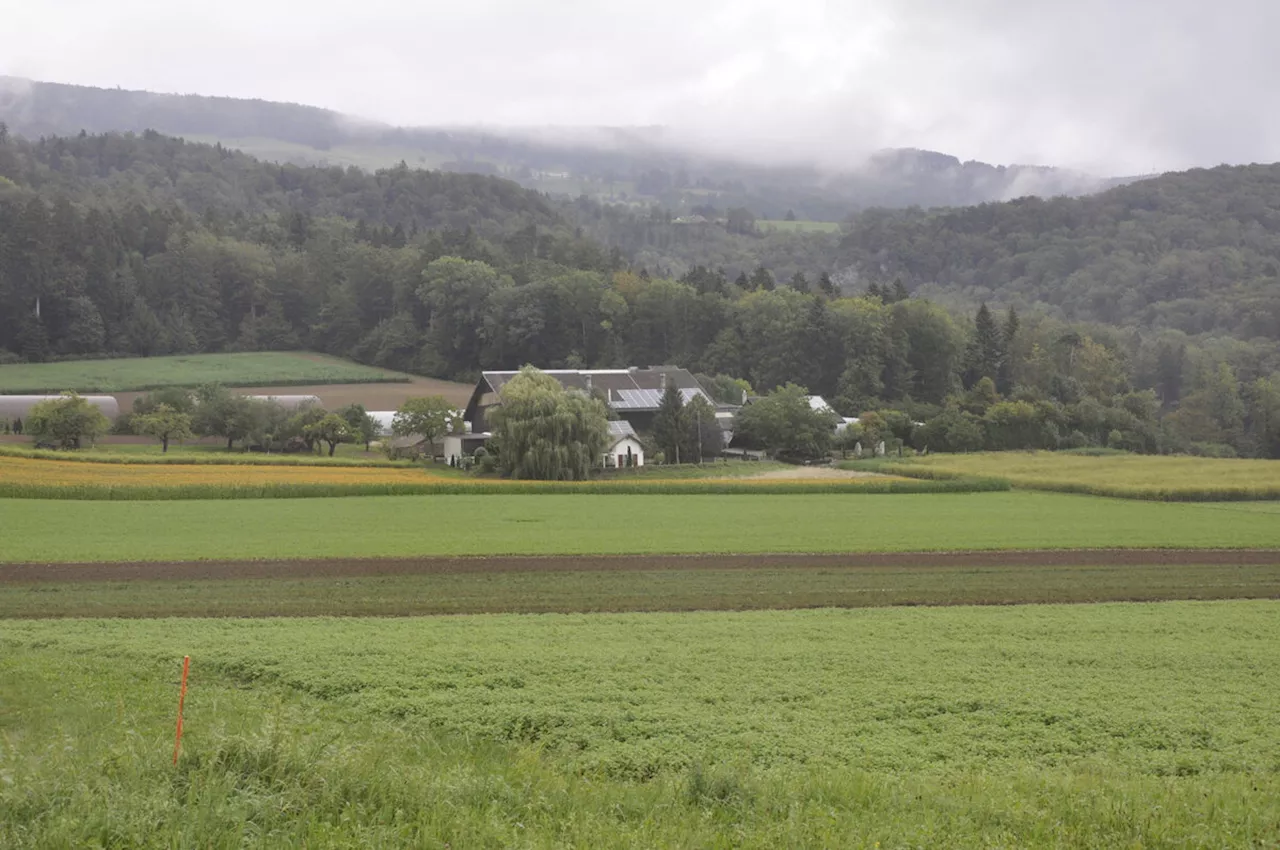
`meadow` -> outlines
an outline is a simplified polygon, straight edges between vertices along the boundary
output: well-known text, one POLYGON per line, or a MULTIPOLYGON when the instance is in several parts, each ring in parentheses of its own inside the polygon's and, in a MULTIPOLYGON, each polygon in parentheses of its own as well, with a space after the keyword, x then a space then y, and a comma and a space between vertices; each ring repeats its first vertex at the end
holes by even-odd
MULTIPOLYGON (((1280 461, 1257 459, 1219 459, 1184 456, 1162 456, 1110 453, 1101 455, 1038 451, 1034 452, 992 452, 969 454, 943 454, 870 464, 874 468, 906 475, 999 477, 1020 488, 1116 497, 1173 501, 1280 500, 1280 461)), ((866 467, 855 462, 850 466, 866 467)))
POLYGON ((302 352, 257 352, 244 353, 183 355, 159 357, 68 361, 44 363, 0 365, 0 393, 11 394, 57 393, 66 390, 103 393, 148 390, 171 386, 192 387, 215 382, 231 387, 280 387, 294 385, 313 385, 410 381, 410 376, 326 356, 302 352))
POLYGON ((489 613, 561 613, 741 610, 1094 602, 1280 598, 1280 564, 1136 564, 1119 557, 1109 564, 1071 565, 1039 564, 1033 557, 1016 564, 959 565, 823 566, 770 565, 767 556, 755 568, 710 568, 698 563, 672 563, 668 569, 610 569, 607 563, 594 569, 480 571, 395 574, 391 565, 368 562, 350 564, 350 575, 296 577, 73 581, 7 580, 0 570, 0 619, 70 617, 190 617, 409 616, 489 613))
POLYGON ((272 500, 102 501, 66 502, 0 498, 0 529, 21 529, 21 534, 0 534, 0 561, 95 561, 375 557, 430 555, 824 552, 1105 548, 1280 548, 1280 525, 1273 510, 1236 510, 1233 504, 1160 503, 1029 492, 926 494, 797 493, 789 495, 668 495, 656 488, 652 495, 592 494, 385 496, 272 500))
POLYGON ((1280 667, 1280 624, 1273 601, 1125 605, 678 614, 501 616, 416 619, 6 621, 0 629, 0 845, 237 846, 252 843, 322 846, 698 846, 1266 847, 1280 834, 1280 708, 1271 696, 1280 667), (182 760, 170 768, 176 673, 183 654, 193 657, 182 760))

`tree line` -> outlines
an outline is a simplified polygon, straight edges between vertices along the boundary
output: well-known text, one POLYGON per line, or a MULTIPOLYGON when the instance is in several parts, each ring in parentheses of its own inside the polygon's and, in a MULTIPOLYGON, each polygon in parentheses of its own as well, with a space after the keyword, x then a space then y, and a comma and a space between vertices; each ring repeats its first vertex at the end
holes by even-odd
MULTIPOLYGON (((577 232, 541 197, 498 179, 394 169, 379 172, 271 166, 222 149, 148 134, 141 137, 93 136, 32 142, 0 137, 0 360, 305 347, 390 368, 467 381, 483 370, 532 363, 547 367, 610 367, 675 363, 704 373, 742 379, 761 392, 793 383, 825 398, 844 416, 896 409, 916 423, 941 415, 986 417, 993 406, 963 401, 986 376, 1002 403, 1040 405, 1046 444, 1105 445, 1114 431, 1145 451, 1188 450, 1270 456, 1275 361, 1273 339, 1242 341, 1054 318, 1037 310, 969 313, 924 297, 915 278, 880 275, 862 287, 822 268, 778 274, 762 263, 738 270, 695 263, 678 277, 664 276, 577 232)), ((955 216, 998 216, 1002 227, 1046 227, 1063 214, 1054 201, 957 212, 955 216)), ((1261 232, 1271 225, 1265 210, 1254 218, 1261 232)))

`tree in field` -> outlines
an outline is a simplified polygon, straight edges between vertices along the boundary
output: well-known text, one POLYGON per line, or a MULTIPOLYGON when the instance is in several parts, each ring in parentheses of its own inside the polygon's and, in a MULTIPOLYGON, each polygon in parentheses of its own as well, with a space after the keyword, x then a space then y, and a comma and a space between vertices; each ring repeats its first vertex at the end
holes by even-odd
POLYGON ((750 443, 774 453, 812 459, 825 455, 832 445, 836 416, 832 412, 815 410, 810 406, 806 389, 792 383, 788 384, 742 408, 737 415, 736 429, 750 443))
POLYGON ((337 444, 352 442, 357 438, 345 419, 336 413, 328 413, 317 421, 306 426, 304 431, 315 439, 327 443, 329 447, 328 457, 334 457, 337 444))
POLYGON ((492 414, 494 440, 502 473, 512 478, 550 480, 583 480, 600 462, 608 440, 607 407, 598 399, 579 392, 568 393, 557 380, 530 366, 526 366, 503 387, 502 404, 492 414))
POLYGON ((460 414, 443 396, 428 396, 408 399, 395 413, 392 423, 392 433, 399 437, 422 436, 429 445, 461 426, 460 414))
POLYGON ((162 453, 167 453, 170 441, 182 441, 193 436, 192 423, 192 416, 161 402, 151 412, 133 416, 133 428, 137 433, 152 436, 159 440, 162 446, 162 453))
POLYGON ((289 417, 286 427, 284 436, 287 442, 297 439, 302 440, 306 445, 308 452, 315 452, 320 440, 316 433, 311 427, 322 420, 328 415, 326 410, 315 404, 305 404, 293 412, 289 417))
POLYGON ((344 419, 355 436, 357 442, 363 443, 367 452, 372 441, 378 436, 379 430, 378 422, 370 415, 361 403, 352 403, 337 412, 344 419))
POLYGON ((62 449, 78 449, 85 438, 91 443, 110 429, 111 423, 103 413, 75 392, 66 392, 59 398, 40 402, 32 407, 24 424, 25 432, 36 437, 38 441, 53 441, 62 449))
POLYGON ((974 331, 966 352, 964 382, 965 387, 973 387, 981 378, 988 378, 994 381, 998 378, 1005 355, 1004 337, 1001 331, 987 306, 983 302, 976 313, 974 331))
POLYGON ((682 396, 678 388, 673 384, 668 384, 662 396, 653 424, 653 439, 664 455, 668 463, 692 462, 695 458, 690 456, 692 445, 684 414, 684 405, 682 396))
POLYGON ((691 455, 688 459, 700 463, 718 457, 723 449, 723 431, 715 415, 715 408, 702 395, 695 395, 683 408, 682 413, 686 429, 689 434, 690 451, 691 455))
POLYGON ((242 396, 235 395, 219 384, 207 384, 198 388, 195 394, 196 399, 193 414, 193 428, 196 433, 206 436, 226 437, 228 452, 234 446, 234 422, 245 400, 242 396))
POLYGON ((1001 332, 1003 354, 996 379, 997 390, 1004 395, 1011 393, 1018 380, 1020 372, 1019 351, 1017 346, 1020 327, 1020 319, 1015 309, 1011 306, 1008 310, 1001 332))

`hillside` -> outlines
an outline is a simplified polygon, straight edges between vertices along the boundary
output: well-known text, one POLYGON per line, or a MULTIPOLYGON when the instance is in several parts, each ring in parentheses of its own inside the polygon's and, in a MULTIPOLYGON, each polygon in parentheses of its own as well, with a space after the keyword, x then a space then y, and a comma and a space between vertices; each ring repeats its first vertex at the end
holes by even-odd
POLYGON ((266 160, 314 165, 354 165, 373 170, 405 162, 411 166, 508 177, 529 188, 574 198, 584 195, 599 201, 644 207, 654 203, 682 213, 707 204, 722 209, 744 207, 762 219, 781 219, 789 210, 809 221, 838 221, 854 210, 870 207, 966 205, 1027 195, 1079 194, 1104 188, 1114 182, 1060 169, 964 162, 946 154, 914 150, 886 150, 868 160, 859 154, 838 165, 762 164, 746 157, 702 154, 662 128, 585 128, 485 131, 456 128, 404 128, 363 121, 320 108, 264 101, 106 89, 0 78, 0 120, 23 137, 151 130, 231 147, 266 160))
MULTIPOLYGON (((828 398, 844 416, 893 407, 879 419, 909 439, 913 420, 942 421, 927 444, 972 447, 977 423, 991 409, 992 448, 1117 445, 1139 450, 1280 456, 1280 346, 1266 322, 1274 315, 1274 211, 1266 184, 1237 169, 1136 186, 1089 201, 1020 202, 961 210, 864 213, 845 233, 730 234, 718 225, 651 222, 650 235, 685 227, 685 249, 740 248, 759 239, 799 270, 788 277, 760 266, 735 276, 698 264, 677 278, 591 238, 592 228, 574 226, 542 196, 498 178, 396 168, 376 172, 267 164, 217 146, 192 144, 150 132, 141 136, 87 135, 31 141, 0 135, 0 361, 308 348, 389 369, 458 380, 527 362, 562 369, 674 363, 717 377, 709 382, 723 397, 741 397, 740 377, 764 392, 792 381, 828 398), (1225 331, 1189 336, 1134 311, 1116 317, 1126 325, 1059 320, 1048 309, 1003 316, 945 309, 937 301, 964 302, 967 291, 942 274, 910 295, 895 275, 906 270, 1036 268, 1004 257, 1015 250, 1105 261, 1110 239, 1147 247, 1132 260, 1137 270, 1221 259, 1204 279, 1182 275, 1186 288, 1240 321, 1225 331), (1097 232, 1097 245, 1075 242, 1097 232)), ((565 209, 583 217, 594 208, 605 231, 630 220, 585 199, 565 209)), ((1071 291, 1078 281, 1041 271, 1044 292, 1071 291)))

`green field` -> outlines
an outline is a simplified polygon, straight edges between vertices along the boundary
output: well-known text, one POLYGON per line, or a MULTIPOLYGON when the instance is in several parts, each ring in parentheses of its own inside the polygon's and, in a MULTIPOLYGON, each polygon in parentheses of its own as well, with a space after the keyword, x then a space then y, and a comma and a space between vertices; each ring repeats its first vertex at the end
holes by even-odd
POLYGON ((816 552, 1140 547, 1145 548, 1280 548, 1280 524, 1272 512, 1233 510, 1231 505, 1168 504, 1043 493, 1008 492, 967 494, 727 496, 597 495, 498 495, 135 502, 70 502, 0 499, 0 528, 22 531, 0 535, 0 561, 88 561, 359 557, 415 555, 816 552))
POLYGON ((704 568, 454 573, 379 576, 373 564, 368 575, 299 578, 144 580, 85 582, 0 583, 0 618, 105 617, 415 616, 439 614, 733 610, 936 605, 1056 603, 1264 598, 1280 599, 1280 562, 1268 565, 936 566, 709 569, 704 568))
POLYGON ((54 393, 69 389, 84 392, 119 392, 148 390, 170 386, 192 387, 215 382, 228 386, 256 387, 406 381, 409 376, 321 355, 291 352, 246 353, 184 355, 161 357, 70 361, 0 366, 0 394, 54 393))
POLYGON ((494 616, 385 620, 106 620, 5 622, 0 631, 0 842, 4 846, 496 846, 1267 847, 1280 835, 1280 705, 1273 697, 1280 666, 1280 621, 1274 601, 1124 605, 695 614, 494 616), (193 657, 183 761, 170 768, 177 665, 184 653, 193 657))
POLYGON ((838 233, 841 226, 839 222, 814 221, 757 220, 757 226, 763 231, 775 231, 791 233, 838 233))
POLYGON ((854 467, 872 467, 901 474, 982 476, 1005 479, 1016 487, 1061 492, 1173 501, 1256 500, 1280 500, 1280 461, 1260 459, 1219 459, 1184 456, 1158 456, 1115 453, 1099 455, 1038 451, 1034 452, 992 452, 969 454, 939 454, 899 461, 847 464, 854 467))

